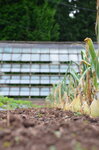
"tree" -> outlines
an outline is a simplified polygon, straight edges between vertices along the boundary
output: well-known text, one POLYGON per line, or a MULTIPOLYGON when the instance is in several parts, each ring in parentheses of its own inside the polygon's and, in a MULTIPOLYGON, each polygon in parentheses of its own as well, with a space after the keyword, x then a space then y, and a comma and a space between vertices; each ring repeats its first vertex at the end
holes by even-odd
POLYGON ((86 0, 70 0, 61 0, 59 7, 57 9, 56 19, 60 27, 60 40, 63 41, 82 41, 86 36, 90 37, 94 40, 96 39, 95 32, 95 22, 96 14, 95 9, 96 7, 95 0, 90 0, 92 1, 86 0), (69 15, 72 14, 72 17, 69 15))
POLYGON ((57 23, 55 22, 55 18, 54 18, 56 10, 54 8, 50 7, 49 3, 47 2, 46 2, 41 6, 35 6, 35 9, 34 9, 36 17, 36 24, 35 29, 33 34, 36 40, 43 41, 58 40, 59 34, 59 27, 57 23))
POLYGON ((58 40, 59 34, 59 30, 58 32, 59 27, 54 18, 55 13, 55 9, 49 5, 49 3, 44 0, 38 1, 40 0, 22 0, 24 1, 17 0, 11 1, 13 0, 5 0, 2 2, 0 2, 1 7, 2 6, 0 10, 1 11, 0 16, 0 26, 1 30, 0 37, 1 40, 31 40, 42 41, 46 40, 47 41, 54 40, 58 40))

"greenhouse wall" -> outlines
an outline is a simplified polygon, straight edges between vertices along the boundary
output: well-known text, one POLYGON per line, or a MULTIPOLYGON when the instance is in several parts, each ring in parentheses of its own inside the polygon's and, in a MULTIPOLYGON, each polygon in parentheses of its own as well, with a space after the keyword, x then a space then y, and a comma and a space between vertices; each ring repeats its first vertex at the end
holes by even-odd
POLYGON ((85 49, 83 43, 73 42, 74 43, 68 42, 18 42, 1 42, 0 45, 0 94, 1 96, 5 96, 19 98, 39 98, 43 98, 47 96, 50 92, 52 85, 61 82, 64 77, 65 73, 69 72, 70 67, 69 69, 70 63, 72 61, 76 63, 72 63, 72 68, 77 72, 79 72, 79 68, 76 64, 80 64, 81 58, 81 51, 85 49))

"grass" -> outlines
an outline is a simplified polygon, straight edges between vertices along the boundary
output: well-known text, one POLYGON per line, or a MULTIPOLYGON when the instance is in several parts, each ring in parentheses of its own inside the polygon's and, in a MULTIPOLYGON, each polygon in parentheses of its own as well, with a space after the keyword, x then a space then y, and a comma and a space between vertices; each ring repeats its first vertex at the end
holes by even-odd
POLYGON ((4 97, 0 97, 0 108, 4 110, 9 110, 21 108, 40 108, 45 107, 45 105, 41 105, 33 104, 33 102, 32 101, 20 100, 16 100, 12 98, 4 97))

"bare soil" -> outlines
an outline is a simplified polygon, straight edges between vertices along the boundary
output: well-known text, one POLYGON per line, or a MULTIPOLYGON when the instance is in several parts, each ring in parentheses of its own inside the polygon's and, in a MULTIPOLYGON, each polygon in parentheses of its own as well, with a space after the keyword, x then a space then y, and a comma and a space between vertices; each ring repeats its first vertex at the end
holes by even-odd
POLYGON ((0 150, 52 150, 99 150, 99 118, 91 118, 87 116, 80 115, 70 112, 60 110, 62 109, 42 108, 35 108, 31 109, 20 109, 12 111, 10 111, 10 117, 9 114, 7 119, 7 111, 0 111, 0 150))

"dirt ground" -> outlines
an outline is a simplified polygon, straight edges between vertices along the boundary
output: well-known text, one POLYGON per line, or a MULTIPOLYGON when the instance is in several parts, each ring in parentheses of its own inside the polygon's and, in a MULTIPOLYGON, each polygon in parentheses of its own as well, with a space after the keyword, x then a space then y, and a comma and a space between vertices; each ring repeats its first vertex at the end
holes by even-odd
POLYGON ((13 111, 10 111, 10 119, 8 114, 8 120, 7 118, 7 112, 4 111, 0 111, 0 150, 52 150, 99 150, 99 118, 95 119, 91 118, 87 116, 83 116, 70 112, 63 111, 59 109, 45 108, 35 108, 31 109, 21 109, 13 111))

